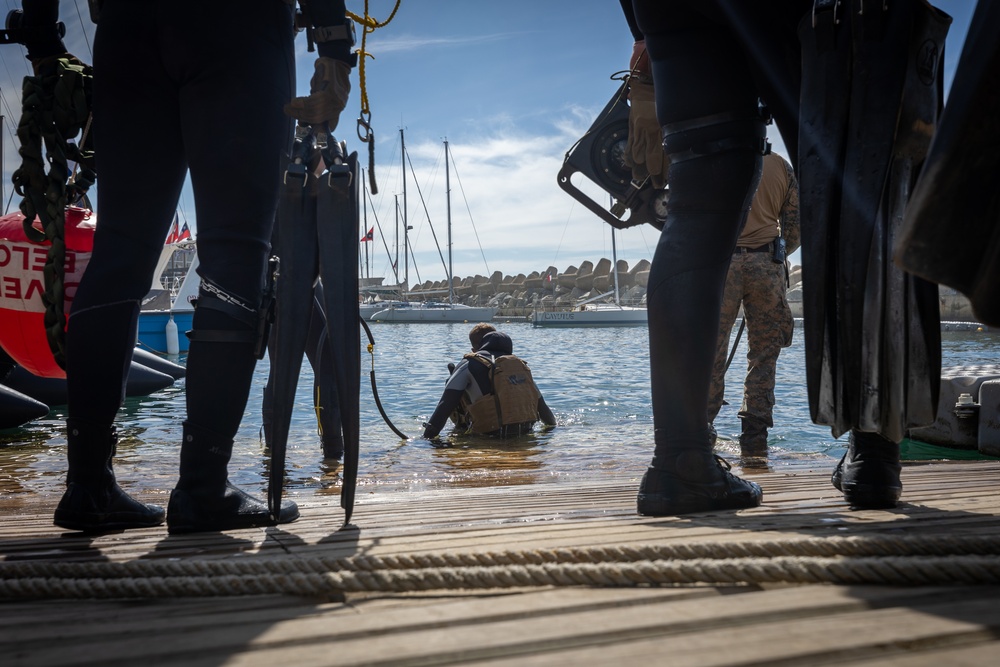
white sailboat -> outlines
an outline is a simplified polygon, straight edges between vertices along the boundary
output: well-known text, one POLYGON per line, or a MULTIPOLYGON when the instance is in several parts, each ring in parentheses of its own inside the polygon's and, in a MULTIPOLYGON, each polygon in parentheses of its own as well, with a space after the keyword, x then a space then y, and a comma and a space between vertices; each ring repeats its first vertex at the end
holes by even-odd
POLYGON ((537 327, 614 327, 647 326, 647 309, 643 306, 626 306, 621 304, 620 300, 615 230, 612 230, 612 256, 613 290, 580 302, 570 311, 549 311, 536 309, 532 314, 532 324, 537 327), (613 303, 599 301, 613 295, 613 303))
MULTIPOLYGON (((448 302, 391 302, 387 307, 372 314, 368 319, 373 322, 402 323, 459 322, 490 321, 498 309, 491 307, 477 307, 454 303, 454 295, 451 234, 452 227, 451 212, 449 156, 448 141, 444 140, 447 207, 448 251, 447 280, 448 284, 448 302)), ((404 230, 408 229, 405 219, 405 206, 404 209, 404 230)))

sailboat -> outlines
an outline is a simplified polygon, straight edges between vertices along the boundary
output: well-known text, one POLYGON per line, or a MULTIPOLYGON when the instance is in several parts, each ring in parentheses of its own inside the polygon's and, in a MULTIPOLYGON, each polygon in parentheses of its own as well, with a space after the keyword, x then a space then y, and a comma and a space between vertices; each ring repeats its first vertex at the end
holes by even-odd
MULTIPOLYGON (((449 156, 448 141, 445 139, 445 163, 448 241, 448 264, 447 268, 448 302, 391 302, 387 307, 372 314, 368 319, 373 322, 406 323, 456 322, 490 321, 498 310, 493 307, 477 307, 454 303, 454 295, 451 234, 452 226, 451 213, 449 156)), ((404 208, 404 230, 408 229, 405 218, 405 205, 404 208)))
POLYGON ((616 245, 616 230, 612 229, 612 258, 613 290, 580 302, 570 311, 549 311, 536 309, 532 315, 532 325, 538 327, 612 327, 647 326, 647 309, 642 306, 626 306, 621 304, 620 298, 618 274, 618 263, 616 245), (613 295, 613 303, 599 301, 613 295))

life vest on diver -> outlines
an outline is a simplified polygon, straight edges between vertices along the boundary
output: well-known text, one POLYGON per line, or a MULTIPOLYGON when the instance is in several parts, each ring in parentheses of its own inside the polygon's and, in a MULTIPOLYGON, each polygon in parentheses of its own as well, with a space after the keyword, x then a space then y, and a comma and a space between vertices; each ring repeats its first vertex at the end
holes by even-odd
POLYGON ((487 434, 504 431, 506 427, 517 425, 526 425, 539 421, 538 402, 541 394, 533 380, 529 367, 523 360, 513 354, 496 357, 481 353, 464 355, 470 362, 477 361, 487 367, 492 393, 483 395, 468 408, 471 419, 471 432, 479 434, 487 434))
MULTIPOLYGON (((18 364, 36 376, 51 378, 65 378, 65 371, 57 365, 49 346, 44 323, 45 307, 42 296, 45 290, 44 269, 50 242, 37 243, 29 241, 23 230, 24 215, 19 211, 0 217, 0 346, 18 364)), ((91 210, 69 206, 66 211, 65 240, 66 245, 64 311, 68 317, 73 296, 91 256, 96 217, 91 210)), ((36 218, 34 226, 41 231, 41 222, 36 218)))

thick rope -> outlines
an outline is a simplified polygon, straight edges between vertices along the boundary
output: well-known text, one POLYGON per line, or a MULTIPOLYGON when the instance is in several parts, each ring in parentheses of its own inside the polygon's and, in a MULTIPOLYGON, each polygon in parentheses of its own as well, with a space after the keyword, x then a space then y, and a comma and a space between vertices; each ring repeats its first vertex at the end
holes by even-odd
POLYGON ((1000 536, 879 536, 683 545, 661 545, 379 557, 231 559, 179 561, 144 560, 115 563, 70 563, 10 562, 0 564, 0 598, 173 597, 278 594, 311 596, 342 592, 384 592, 579 585, 603 586, 668 585, 748 585, 767 583, 887 584, 891 585, 1000 584, 1000 536))
POLYGON ((93 183, 96 175, 90 168, 79 165, 91 162, 93 156, 68 140, 84 132, 80 145, 86 142, 86 128, 89 124, 92 92, 92 69, 70 56, 56 60, 52 72, 42 75, 25 77, 23 81, 22 114, 17 130, 22 164, 12 176, 15 191, 23 198, 20 208, 25 217, 24 230, 29 240, 39 243, 49 240, 50 244, 43 270, 45 290, 42 298, 46 308, 43 321, 50 348, 58 365, 65 369, 64 267, 66 254, 65 233, 65 211, 67 203, 79 200, 93 183), (77 162, 80 171, 70 185, 69 159, 77 162), (42 150, 43 142, 51 169, 46 173, 42 150), (39 232, 33 225, 36 216, 41 220, 43 231, 39 232))
POLYGON ((369 15, 369 1, 365 0, 364 16, 359 16, 349 11, 345 14, 363 27, 362 34, 361 46, 358 52, 358 60, 361 108, 361 116, 369 121, 371 115, 367 93, 365 63, 366 57, 374 57, 366 49, 366 43, 367 35, 380 28, 387 26, 394 18, 401 4, 401 0, 397 0, 391 13, 385 21, 380 22, 369 15))
POLYGON ((349 18, 362 26, 362 34, 361 45, 358 51, 358 64, 360 95, 360 110, 357 129, 359 139, 368 145, 369 161, 368 167, 369 187, 372 194, 378 194, 378 189, 375 177, 375 160, 374 151, 375 147, 374 132, 371 126, 371 113, 367 91, 366 70, 366 58, 374 56, 367 51, 366 44, 368 34, 389 24, 395 16, 401 4, 401 0, 396 0, 393 10, 385 21, 380 22, 369 15, 369 1, 365 0, 364 16, 359 16, 349 11, 345 12, 349 18))
POLYGON ((739 585, 774 583, 863 585, 867 584, 911 585, 1000 584, 1000 556, 948 556, 944 557, 811 558, 785 557, 766 559, 702 559, 683 561, 641 561, 633 563, 557 564, 341 572, 162 577, 74 579, 33 577, 0 580, 0 599, 73 598, 160 598, 283 594, 309 597, 348 592, 402 592, 559 586, 716 585, 739 585))

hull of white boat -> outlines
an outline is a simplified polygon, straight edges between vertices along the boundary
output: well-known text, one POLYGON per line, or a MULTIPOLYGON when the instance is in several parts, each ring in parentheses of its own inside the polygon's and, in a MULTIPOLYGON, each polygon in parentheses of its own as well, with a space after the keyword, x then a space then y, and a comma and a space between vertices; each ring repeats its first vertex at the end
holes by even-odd
POLYGON ((645 308, 624 308, 600 308, 570 311, 535 311, 532 316, 532 324, 537 327, 606 327, 647 326, 647 312, 645 308))
POLYGON ((491 321, 497 309, 489 307, 476 307, 457 305, 435 305, 415 304, 404 307, 392 307, 376 312, 367 319, 373 322, 402 323, 468 322, 474 322, 491 321))

